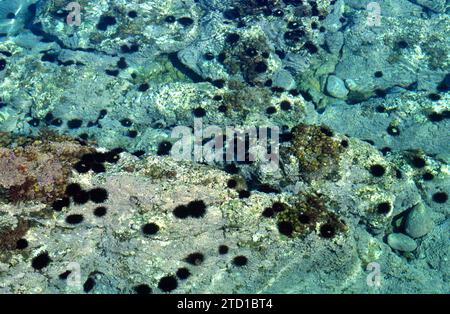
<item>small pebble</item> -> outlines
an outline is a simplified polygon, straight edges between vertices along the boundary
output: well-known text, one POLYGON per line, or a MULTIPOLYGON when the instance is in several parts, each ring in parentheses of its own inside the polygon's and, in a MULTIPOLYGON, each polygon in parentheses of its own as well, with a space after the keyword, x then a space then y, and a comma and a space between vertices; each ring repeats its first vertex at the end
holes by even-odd
POLYGON ((405 228, 406 233, 413 238, 419 238, 426 235, 432 230, 434 226, 434 222, 430 217, 426 207, 423 203, 419 203, 411 210, 406 219, 406 223, 405 228))
POLYGON ((327 80, 326 89, 329 95, 336 98, 342 99, 346 98, 349 92, 345 85, 344 81, 338 77, 333 75, 330 75, 327 80))
POLYGON ((400 251, 406 252, 410 252, 414 251, 417 247, 416 243, 413 239, 408 236, 401 233, 392 233, 388 235, 387 241, 388 243, 391 248, 400 251))

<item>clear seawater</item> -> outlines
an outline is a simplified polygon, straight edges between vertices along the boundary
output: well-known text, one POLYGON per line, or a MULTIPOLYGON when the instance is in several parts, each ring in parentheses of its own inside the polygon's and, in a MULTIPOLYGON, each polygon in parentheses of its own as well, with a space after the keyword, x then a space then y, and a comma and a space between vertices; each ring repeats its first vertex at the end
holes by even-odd
MULTIPOLYGON (((0 293, 8 293, 202 293, 449 293, 449 129, 450 43, 449 2, 444 0, 324 1, 277 0, 185 0, 100 1, 0 0, 0 219, 0 293), (75 183, 86 189, 113 183, 114 195, 123 195, 123 213, 104 225, 88 217, 86 205, 102 203, 102 190, 86 195, 75 189, 71 202, 63 197, 68 184, 75 183), (39 143, 69 140, 102 153, 82 157, 67 170, 60 154, 39 143), (80 273, 81 291, 67 289, 63 269, 68 262, 80 273), (86 241, 77 254, 68 248, 75 236, 86 241), (133 232, 115 237, 115 222, 119 231, 127 224, 133 232), (155 258, 154 269, 143 262, 148 250, 155 258), (265 154, 258 154, 253 141, 264 140, 265 154), (99 225, 105 227, 105 243, 93 232, 99 225), (120 259, 112 260, 116 250, 125 250, 114 241, 128 245, 120 259), (141 245, 141 235, 161 237, 141 245), (30 222, 25 232, 16 225, 17 221, 30 222), (137 164, 144 165, 148 158, 150 166, 139 173, 137 164), (171 223, 182 221, 182 229, 170 229, 171 223), (224 178, 222 186, 213 184, 215 178, 224 178), (146 193, 149 175, 155 182, 146 193), (206 147, 215 148, 213 158, 206 147), (125 172, 136 179, 121 177, 125 172), (161 203, 151 203, 160 195, 161 203), (113 272, 110 263, 119 265, 113 272), (155 211, 148 215, 146 206, 155 211)), ((95 211, 94 216, 107 217, 110 207, 95 211)))

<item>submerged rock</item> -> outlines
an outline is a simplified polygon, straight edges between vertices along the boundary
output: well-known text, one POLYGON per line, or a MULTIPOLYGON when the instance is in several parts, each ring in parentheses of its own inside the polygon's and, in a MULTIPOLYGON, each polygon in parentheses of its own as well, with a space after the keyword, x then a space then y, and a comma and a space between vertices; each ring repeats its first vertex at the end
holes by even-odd
POLYGON ((345 85, 344 81, 338 77, 331 74, 328 78, 326 86, 326 91, 332 96, 336 98, 338 98, 345 99, 349 92, 345 85))
POLYGON ((411 210, 406 219, 405 228, 406 233, 413 238, 419 238, 429 233, 434 227, 434 223, 430 216, 429 211, 423 203, 419 203, 411 210))
POLYGON ((329 1, 259 0, 81 0, 80 26, 68 25, 66 1, 3 0, 0 5, 0 293, 373 293, 449 293, 448 209, 450 144, 448 140, 449 118, 449 18, 446 1, 382 0, 380 26, 368 23, 374 1, 348 0, 329 1), (381 287, 368 287, 366 265, 380 263, 383 278, 381 287))
POLYGON ((389 234, 387 239, 389 246, 393 249, 405 252, 410 252, 414 251, 417 247, 417 243, 411 238, 406 235, 399 233, 392 233, 390 234, 389 234))

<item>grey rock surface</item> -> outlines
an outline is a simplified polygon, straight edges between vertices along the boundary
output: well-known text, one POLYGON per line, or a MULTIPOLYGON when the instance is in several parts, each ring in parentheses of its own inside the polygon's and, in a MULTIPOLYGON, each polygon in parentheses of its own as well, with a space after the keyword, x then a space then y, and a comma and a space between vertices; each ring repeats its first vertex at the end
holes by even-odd
POLYGON ((401 233, 391 233, 390 235, 389 233, 387 240, 390 247, 396 250, 397 250, 405 252, 410 252, 414 251, 417 247, 417 243, 411 238, 401 233))
POLYGON ((273 86, 279 87, 288 90, 295 88, 296 84, 294 79, 290 72, 286 70, 281 70, 277 72, 273 76, 272 80, 273 82, 273 86))
MULTIPOLYGON (((449 47, 450 43, 448 36, 441 36, 449 31, 448 15, 438 15, 435 19, 423 20, 421 16, 422 8, 406 0, 380 2, 382 19, 381 26, 368 26, 366 10, 357 10, 352 19, 353 26, 348 28, 344 32, 344 38, 345 44, 342 49, 342 56, 336 67, 336 75, 345 80, 350 78, 357 83, 359 91, 348 96, 356 101, 361 98, 366 99, 377 89, 385 90, 396 86, 407 87, 417 83, 417 90, 432 90, 432 86, 438 83, 447 72, 449 61, 447 57, 436 51, 436 54, 431 54, 426 63, 419 66, 416 60, 421 57, 414 52, 414 47, 421 46, 425 49, 435 47, 437 43, 441 43, 444 47, 449 47), (382 78, 374 78, 374 73, 381 70, 384 74, 382 78), (420 40, 412 33, 419 33, 424 35, 420 40), (400 48, 400 42, 407 44, 404 48, 400 48)), ((370 1, 350 1, 359 8, 365 8, 370 1)))
POLYGON ((418 4, 435 12, 439 12, 442 13, 446 11, 446 9, 448 9, 450 5, 448 1, 446 0, 413 0, 413 2, 418 4))
POLYGON ((347 89, 343 80, 338 77, 334 75, 330 75, 327 80, 326 91, 327 89, 328 94, 336 98, 340 98, 343 99, 347 96, 349 91, 347 89))
MULTIPOLYGON (((352 218, 352 214, 344 210, 340 212, 349 227, 347 231, 332 239, 324 239, 314 230, 304 237, 288 237, 278 234, 275 219, 261 218, 261 211, 276 200, 295 204, 297 197, 284 193, 274 196, 254 191, 249 199, 239 199, 237 191, 225 187, 230 175, 211 167, 178 162, 169 157, 150 157, 142 160, 122 152, 119 164, 109 166, 105 174, 73 174, 72 182, 79 182, 84 189, 103 187, 108 190, 109 199, 101 205, 108 208, 107 216, 96 217, 92 212, 98 205, 91 202, 83 205, 73 204, 59 212, 53 212, 51 219, 34 215, 46 205, 29 204, 22 209, 31 214, 23 216, 36 224, 26 233, 30 246, 19 254, 1 256, 0 291, 7 293, 62 293, 83 293, 83 283, 89 278, 94 278, 95 285, 91 293, 131 293, 136 285, 146 283, 155 288, 162 277, 172 274, 180 267, 188 267, 192 274, 188 282, 180 282, 174 292, 195 293, 199 292, 240 293, 255 291, 263 293, 304 293, 313 291, 319 293, 413 292, 418 286, 421 291, 433 292, 443 288, 444 281, 435 274, 425 278, 418 267, 407 267, 395 253, 391 251, 383 241, 356 227, 361 220, 352 218), (173 215, 174 208, 196 199, 204 201, 207 206, 206 215, 201 219, 189 218, 182 220, 173 215), (375 257, 382 266, 383 279, 381 288, 367 286, 365 268, 375 257), (47 252, 52 260, 48 266, 39 271, 28 271, 32 259, 47 252), (187 255, 199 251, 206 257, 200 264, 191 265, 185 261, 187 255), (150 221, 160 227, 156 235, 142 234, 142 226, 150 221), (84 213, 84 221, 78 225, 69 224, 66 219, 69 215, 84 213), (232 259, 240 254, 248 258, 248 264, 242 268, 232 264, 232 259), (68 271, 80 271, 80 281, 71 275, 67 281, 58 276, 68 271), (230 248, 227 255, 217 254, 217 247, 224 244, 230 248), (409 277, 419 279, 415 287, 407 284, 409 277), (393 275, 400 272, 405 275, 400 277, 393 275), (12 257, 14 262, 8 267, 12 257)), ((396 250, 411 251, 414 241, 406 236, 392 233, 387 241, 396 250)), ((7 229, 17 224, 13 205, 2 203, 0 225, 7 229)), ((348 200, 334 197, 336 209, 341 208, 348 200)), ((343 194, 337 189, 341 183, 337 182, 334 194, 343 194)), ((446 253, 429 251, 429 256, 446 253)), ((333 195, 330 188, 325 194, 333 195)), ((155 292, 162 293, 160 289, 154 288, 155 292)))
POLYGON ((442 101, 435 103, 426 98, 425 94, 406 92, 388 96, 386 100, 375 98, 367 101, 352 105, 336 103, 327 107, 323 114, 319 116, 319 120, 339 132, 374 142, 378 148, 389 147, 394 151, 409 150, 413 151, 421 149, 427 154, 438 156, 444 160, 449 158, 447 153, 450 149, 450 143, 442 136, 450 126, 450 121, 446 119, 436 122, 430 121, 429 115, 433 113, 448 110, 449 102, 448 94, 443 97, 442 101), (387 132, 390 127, 398 128, 399 132, 392 135, 387 132), (335 116, 339 116, 344 120, 352 123, 340 123, 335 120, 335 116), (409 138, 415 140, 405 140, 409 138))
POLYGON ((405 230, 407 234, 413 238, 419 238, 426 235, 431 231, 434 226, 434 223, 430 216, 429 211, 422 203, 420 203, 414 207, 408 215, 406 219, 405 230))
MULTIPOLYGON (((305 1, 299 6, 280 0, 270 1, 271 14, 254 0, 79 0, 83 8, 80 27, 67 26, 64 0, 38 1, 36 16, 25 12, 25 6, 36 1, 26 0, 13 21, 4 14, 18 8, 19 0, 0 1, 0 36, 0 62, 0 293, 134 293, 136 285, 147 284, 156 293, 166 293, 158 284, 165 276, 175 276, 178 269, 186 266, 192 274, 188 280, 179 280, 172 293, 449 293, 450 268, 449 143, 450 27, 447 0, 376 0, 381 7, 381 25, 368 25, 368 7, 372 0, 305 1), (229 126, 245 132, 247 127, 279 127, 280 145, 268 140, 270 151, 279 148, 279 166, 275 171, 263 162, 194 159, 190 150, 186 160, 177 160, 173 149, 179 142, 173 131, 182 128, 188 133, 186 147, 196 141, 205 152, 211 137, 197 139, 193 131, 199 121, 204 128, 214 126, 220 135, 229 126), (78 183, 83 189, 106 188, 110 197, 103 203, 71 201, 69 206, 54 208, 69 183, 78 183), (88 163, 92 170, 74 170, 83 150, 105 152, 118 147, 124 149, 118 162, 88 163), (173 211, 201 199, 207 208, 203 217, 177 217, 173 211), (369 266, 375 262, 381 267, 381 286, 368 285, 369 266), (47 253, 51 263, 40 269, 33 268, 34 259, 47 253), (157 223, 158 231, 152 235, 142 232, 146 223, 157 223), (187 255, 202 252, 203 262, 188 262, 187 255), (100 205, 107 207, 107 214, 99 218, 93 211, 100 205), (83 221, 75 225, 67 220, 70 215, 83 215, 83 221), (232 261, 238 256, 247 256, 247 265, 240 266, 232 261), (90 278, 97 284, 87 292, 82 285, 90 278), (228 254, 218 254, 218 245, 228 245, 228 254), (74 155, 78 158, 63 163, 56 159, 74 155), (20 250, 17 241, 25 239, 29 246, 20 250), (49 152, 50 143, 56 136, 57 149, 49 152)), ((249 154, 264 155, 266 147, 253 147, 249 154)), ((245 134, 235 140, 246 142, 245 134)))
POLYGON ((6 36, 14 36, 24 32, 31 15, 27 7, 38 2, 38 0, 0 0, 0 32, 2 35, 0 38, 0 42, 4 40, 6 36))

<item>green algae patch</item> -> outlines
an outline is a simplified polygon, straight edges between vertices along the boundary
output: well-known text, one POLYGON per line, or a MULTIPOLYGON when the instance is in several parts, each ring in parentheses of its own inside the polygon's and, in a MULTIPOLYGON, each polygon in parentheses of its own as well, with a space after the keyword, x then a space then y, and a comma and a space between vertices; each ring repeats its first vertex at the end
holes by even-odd
POLYGON ((340 140, 334 138, 333 133, 327 126, 320 126, 301 124, 293 128, 292 132, 293 136, 293 141, 290 150, 297 158, 299 162, 299 173, 308 176, 318 174, 331 174, 336 167, 339 161, 341 153, 343 149, 340 140))
POLYGON ((345 233, 348 229, 345 223, 334 213, 328 210, 323 196, 319 194, 305 194, 300 195, 300 199, 291 206, 284 204, 284 209, 276 216, 278 227, 281 224, 292 226, 292 232, 289 236, 298 237, 302 237, 312 232, 318 232, 319 236, 326 238, 332 238, 341 233, 345 233))

